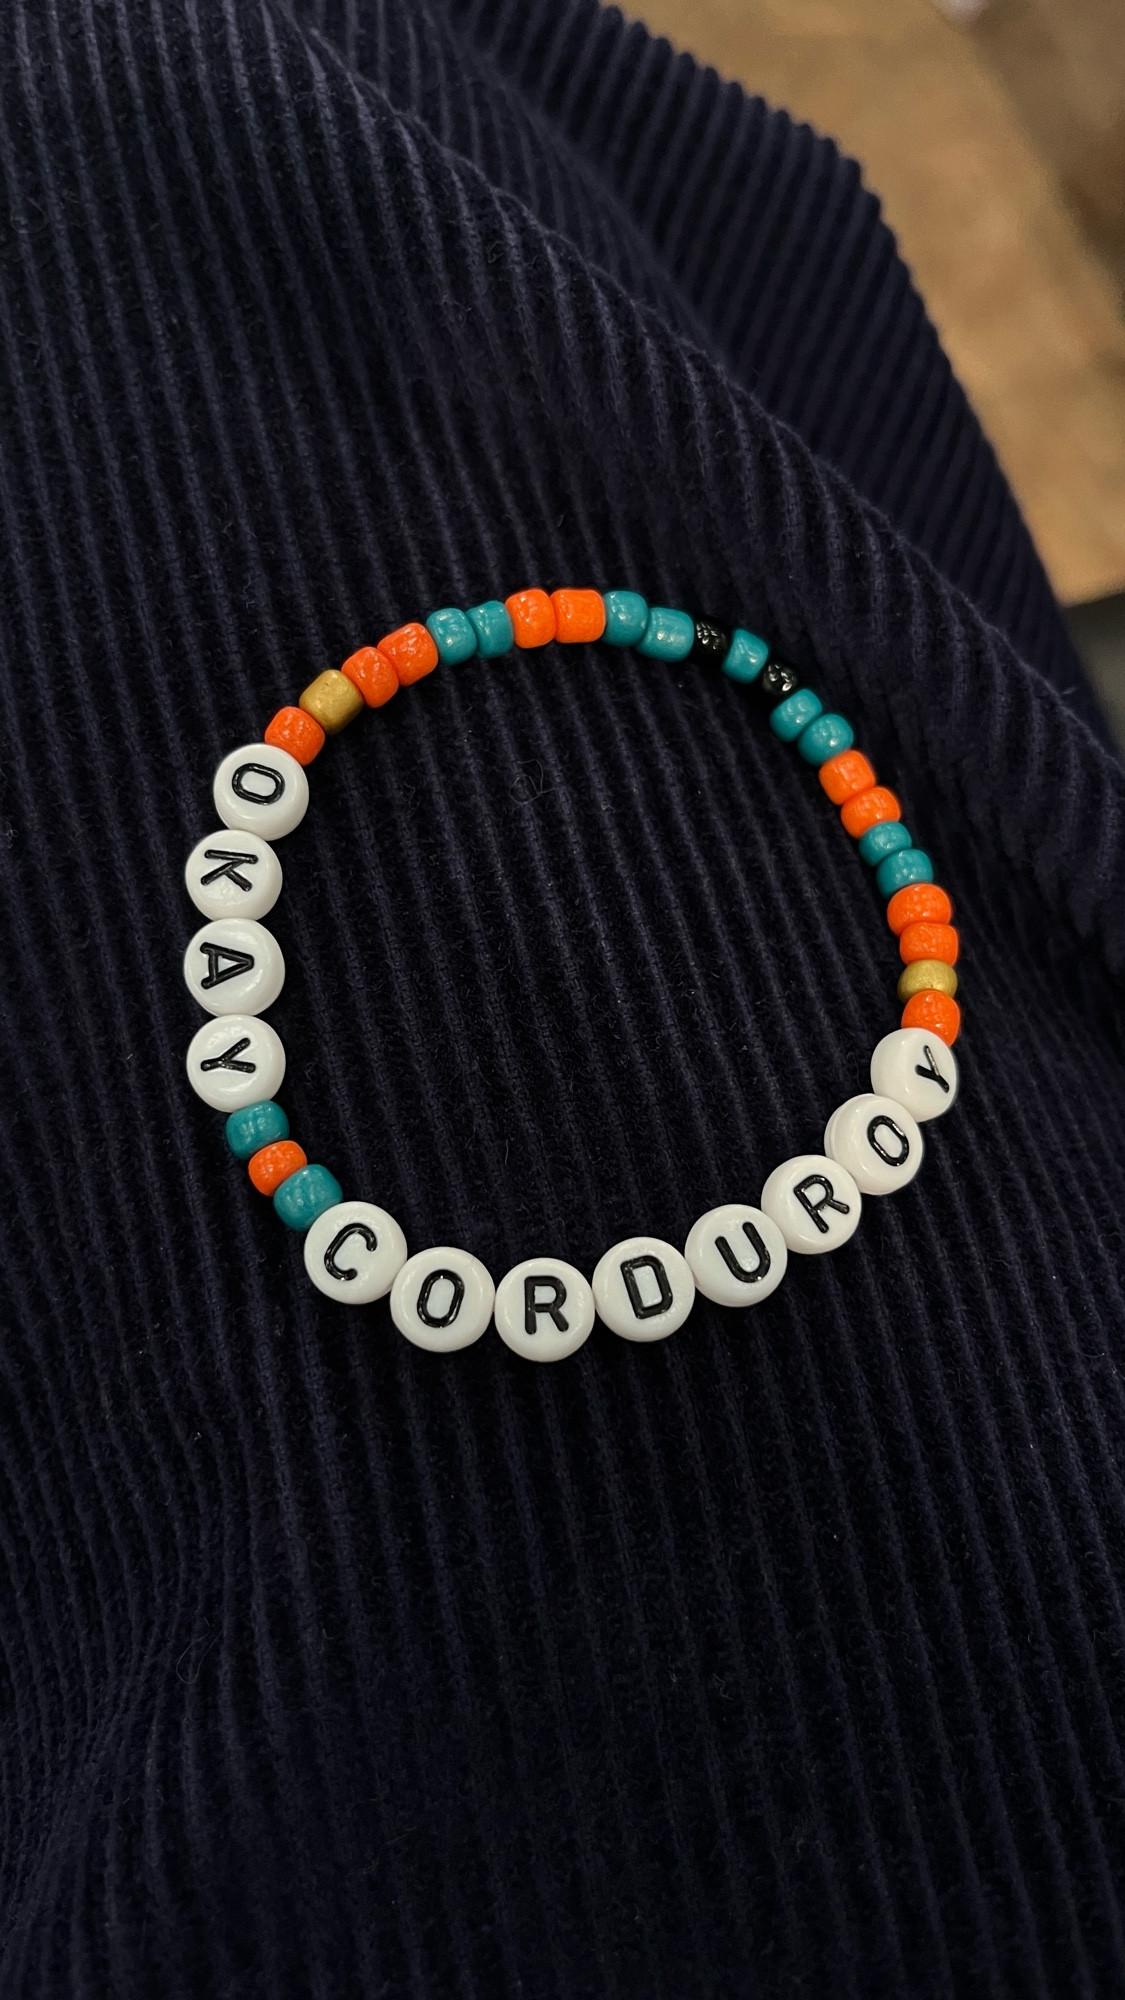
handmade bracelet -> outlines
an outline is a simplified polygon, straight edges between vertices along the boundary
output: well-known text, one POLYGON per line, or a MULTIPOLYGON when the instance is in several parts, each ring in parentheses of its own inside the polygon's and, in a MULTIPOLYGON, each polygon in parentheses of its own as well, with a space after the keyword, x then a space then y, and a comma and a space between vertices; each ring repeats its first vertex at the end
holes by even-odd
POLYGON ((213 797, 222 827, 195 846, 184 870, 188 892, 206 921, 187 947, 183 968, 188 987, 209 1016, 187 1049, 188 1078, 202 1100, 226 1114, 226 1143, 290 1229, 304 1232, 305 1269, 322 1294, 359 1305, 388 1295, 394 1324, 416 1346, 443 1353, 470 1345, 494 1322, 507 1346, 530 1359, 553 1362, 583 1345, 597 1315, 617 1334, 635 1341, 658 1341, 683 1325, 698 1291, 719 1305, 760 1304, 781 1284, 790 1252, 811 1256, 839 1248, 856 1232, 864 1195, 886 1195, 912 1181, 924 1153, 920 1124, 949 1110, 958 1090, 957 936, 949 896, 933 880, 933 866, 901 821, 899 802, 853 745, 853 730, 752 632, 649 603, 634 591, 528 590, 467 609, 444 608, 352 654, 339 670, 324 671, 268 724, 262 741, 235 749, 219 763, 213 797), (880 1039, 870 1061, 872 1090, 841 1103, 826 1123, 823 1152, 789 1158, 768 1176, 756 1207, 736 1200, 710 1210, 693 1222, 682 1252, 662 1239, 636 1234, 606 1251, 588 1280, 568 1262, 544 1255, 519 1262, 496 1286, 482 1262, 464 1249, 441 1245, 409 1256, 403 1230, 389 1213, 366 1200, 345 1200, 338 1180, 289 1137, 288 1118, 276 1098, 287 1064, 282 1042, 262 1016, 281 992, 286 969, 277 941, 261 922, 280 896, 283 874, 272 844, 298 826, 309 804, 308 767, 333 733, 438 667, 551 643, 605 642, 657 661, 712 663, 765 698, 771 730, 812 766, 887 901, 887 921, 899 940, 901 1026, 880 1039))

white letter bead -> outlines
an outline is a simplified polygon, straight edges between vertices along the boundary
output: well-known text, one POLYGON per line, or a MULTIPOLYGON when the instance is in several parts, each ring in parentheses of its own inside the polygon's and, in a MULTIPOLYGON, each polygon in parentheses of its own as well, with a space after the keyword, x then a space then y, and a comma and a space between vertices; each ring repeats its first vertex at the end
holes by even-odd
POLYGON ((292 831, 304 817, 309 801, 308 781, 303 767, 284 750, 259 742, 232 751, 222 760, 216 772, 213 790, 216 810, 224 825, 231 829, 258 834, 263 840, 272 841, 292 831))
POLYGON ((848 1170, 824 1155, 802 1155, 786 1161, 769 1176, 762 1192, 761 1207, 779 1228, 789 1249, 800 1254, 820 1254, 839 1248, 850 1239, 858 1225, 862 1206, 860 1191, 848 1170))
POLYGON ((283 1043, 271 1025, 251 1015, 235 1014, 209 1019, 194 1035, 187 1051, 186 1065, 190 1083, 202 1100, 216 1110, 228 1113, 275 1097, 285 1075, 286 1059, 283 1043))
POLYGON ((259 1014, 275 1002, 284 984, 285 966, 281 949, 273 935, 256 921, 228 917, 203 926, 190 941, 184 957, 184 979, 195 999, 212 1015, 239 1013, 259 1014))
POLYGON ((491 1320, 496 1291, 486 1266, 463 1249, 441 1246, 417 1252, 402 1265, 391 1288, 390 1313, 396 1328, 415 1345, 432 1352, 449 1353, 466 1347, 480 1338, 491 1320))
POLYGON ((923 1028, 898 1029, 882 1039, 873 1052, 870 1069, 873 1092, 890 1098, 906 1108, 918 1123, 941 1115, 953 1105, 958 1091, 958 1065, 952 1050, 937 1036, 923 1028))
POLYGON ((186 888, 195 906, 206 918, 215 919, 236 915, 259 920, 274 907, 282 887, 282 868, 272 848, 254 833, 233 834, 226 828, 201 840, 190 854, 185 869, 186 888))
POLYGON ((351 1200, 329 1207, 312 1223, 304 1238, 304 1265, 314 1285, 327 1296, 345 1304, 362 1305, 383 1297, 389 1291, 407 1256, 406 1240, 400 1225, 383 1209, 365 1201, 351 1200))
POLYGON ((573 1265, 548 1256, 522 1262, 507 1273, 497 1288, 494 1313, 496 1326, 501 1338, 515 1353, 539 1362, 557 1361, 575 1352, 587 1339, 594 1322, 594 1295, 588 1282, 573 1265))
POLYGON ((597 1311, 604 1323, 615 1333, 634 1342, 658 1341, 674 1333, 686 1320, 694 1303, 695 1283, 684 1256, 670 1244, 654 1237, 636 1236, 619 1242, 603 1255, 593 1272, 592 1287, 597 1311))
POLYGON ((895 1100, 882 1095, 862 1094, 847 1101, 832 1114, 825 1131, 825 1153, 849 1171, 862 1193, 876 1195, 890 1194, 912 1181, 922 1162, 924 1144, 919 1127, 909 1112, 895 1100))
POLYGON ((731 1202, 708 1211, 694 1223, 686 1241, 685 1255, 699 1292, 715 1303, 730 1307, 753 1306, 768 1297, 780 1286, 789 1257, 786 1243, 778 1224, 757 1207, 731 1202))

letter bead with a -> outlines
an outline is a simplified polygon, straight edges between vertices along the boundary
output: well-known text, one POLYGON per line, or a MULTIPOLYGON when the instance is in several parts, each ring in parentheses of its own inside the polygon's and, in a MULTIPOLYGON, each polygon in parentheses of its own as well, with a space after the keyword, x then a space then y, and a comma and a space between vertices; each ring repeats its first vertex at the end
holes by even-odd
POLYGON ((285 967, 282 951, 272 933, 255 921, 228 917, 203 926, 190 941, 184 956, 184 979, 195 1000, 211 1015, 260 1014, 275 1002, 284 985, 285 967))

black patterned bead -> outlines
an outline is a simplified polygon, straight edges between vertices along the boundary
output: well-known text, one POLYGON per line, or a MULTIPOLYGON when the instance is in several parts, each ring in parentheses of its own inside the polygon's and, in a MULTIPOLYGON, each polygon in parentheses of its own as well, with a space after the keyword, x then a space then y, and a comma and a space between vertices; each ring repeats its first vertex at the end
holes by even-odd
POLYGON ((732 629, 710 617, 695 617, 693 621, 695 635, 689 657, 691 661, 702 664, 721 665, 730 649, 732 638, 732 629))
POLYGON ((770 658, 758 679, 756 686, 761 695, 773 706, 792 695, 801 685, 800 677, 792 667, 777 659, 770 658))

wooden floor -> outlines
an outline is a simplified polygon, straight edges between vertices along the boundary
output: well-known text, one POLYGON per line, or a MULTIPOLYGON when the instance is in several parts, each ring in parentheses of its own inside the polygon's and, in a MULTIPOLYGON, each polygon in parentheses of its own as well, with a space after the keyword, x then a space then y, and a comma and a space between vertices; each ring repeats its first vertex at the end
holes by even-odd
POLYGON ((930 0, 642 0, 628 8, 677 44, 832 136, 863 164, 950 354, 1009 475, 1061 598, 1074 604, 1125 588, 1125 318, 1112 258, 1118 218, 1110 190, 1099 239, 1097 213, 1082 212, 1082 171, 1095 194, 1106 183, 1082 118, 1105 129, 1105 161, 1115 160, 1125 123, 1115 78, 1125 59, 1125 0, 999 0, 970 28, 950 22, 930 0), (1065 6, 1069 20, 1117 21, 1117 34, 1066 41, 1069 76, 1043 76, 1051 17, 1065 6), (1051 145, 1053 104, 1072 108, 1061 153, 1051 145), (1038 42, 1021 30, 1020 10, 1038 19, 1038 42))

